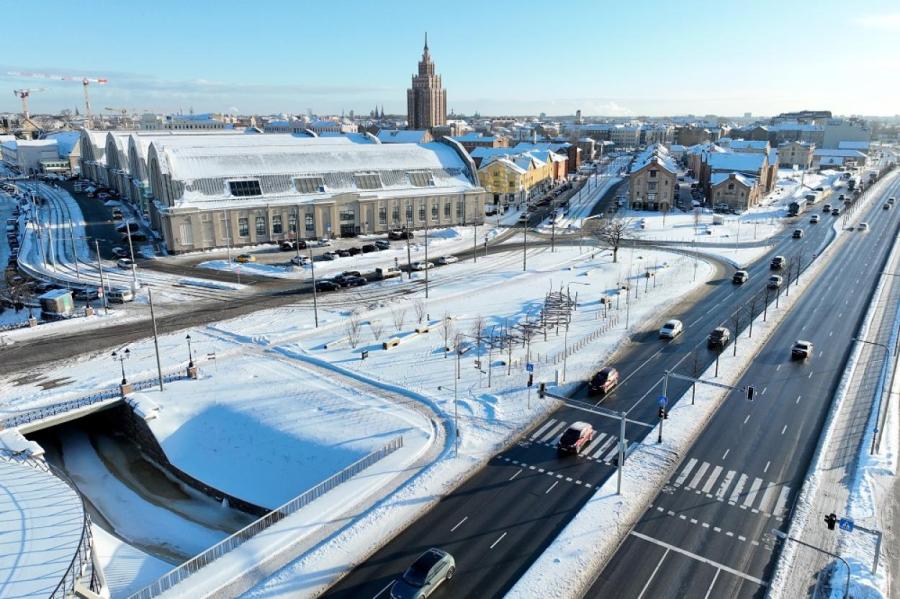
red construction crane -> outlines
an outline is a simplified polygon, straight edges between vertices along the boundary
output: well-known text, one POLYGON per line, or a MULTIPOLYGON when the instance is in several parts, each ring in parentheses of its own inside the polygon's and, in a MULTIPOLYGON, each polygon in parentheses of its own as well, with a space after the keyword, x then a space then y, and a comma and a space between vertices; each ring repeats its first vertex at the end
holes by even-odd
POLYGON ((51 74, 31 72, 21 72, 13 71, 6 74, 13 76, 50 80, 71 81, 80 81, 83 86, 85 105, 85 118, 89 124, 92 120, 89 93, 88 88, 91 83, 100 85, 104 85, 108 83, 108 79, 51 74))
POLYGON ((24 89, 14 90, 14 94, 21 99, 23 108, 23 115, 26 120, 31 116, 29 115, 28 98, 32 93, 44 91, 44 88, 33 88, 31 89, 24 89))

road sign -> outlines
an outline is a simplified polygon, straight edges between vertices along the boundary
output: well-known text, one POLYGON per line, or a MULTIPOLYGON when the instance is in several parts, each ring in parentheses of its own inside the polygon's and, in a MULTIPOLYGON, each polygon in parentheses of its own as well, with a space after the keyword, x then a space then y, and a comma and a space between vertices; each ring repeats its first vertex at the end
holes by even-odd
POLYGON ((527 363, 526 366, 526 371, 530 373, 534 372, 534 364, 532 363, 527 363))
POLYGON ((854 521, 850 518, 841 518, 839 521, 839 525, 840 529, 848 532, 852 532, 854 528, 854 521))
POLYGON ((667 398, 665 396, 661 396, 657 399, 659 407, 666 407, 668 402, 667 398))

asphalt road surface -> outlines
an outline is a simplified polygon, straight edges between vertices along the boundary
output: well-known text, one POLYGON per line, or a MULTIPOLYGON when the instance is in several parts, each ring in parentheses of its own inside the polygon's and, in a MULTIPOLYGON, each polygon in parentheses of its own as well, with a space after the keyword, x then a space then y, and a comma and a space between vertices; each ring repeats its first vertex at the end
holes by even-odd
MULTIPOLYGON (((871 225, 869 233, 855 232, 808 289, 751 364, 738 385, 755 384, 758 396, 752 403, 734 395, 725 402, 675 472, 586 595, 590 597, 763 597, 780 548, 770 533, 772 528, 787 529, 793 506, 804 479, 851 346, 889 252, 897 238, 900 220, 896 210, 882 211, 882 201, 875 200, 864 219, 871 225), (814 357, 805 361, 790 361, 789 349, 797 338, 814 342, 814 357)), ((893 182, 883 196, 898 195, 900 181, 893 182)))
MULTIPOLYGON (((495 456, 489 464, 332 588, 328 597, 384 597, 392 581, 422 552, 433 545, 450 551, 456 558, 458 572, 452 584, 440 588, 434 596, 457 597, 501 597, 592 495, 595 488, 614 472, 615 441, 620 421, 583 410, 573 404, 557 410, 512 448, 495 456), (554 443, 566 426, 577 420, 589 421, 600 434, 580 458, 557 456, 554 443)), ((732 325, 731 314, 741 306, 745 325, 752 305, 755 314, 762 311, 770 256, 780 254, 796 261, 802 254, 804 267, 834 237, 828 218, 818 225, 808 224, 808 213, 797 217, 795 226, 807 231, 802 240, 781 236, 769 253, 749 269, 751 279, 743 285, 733 285, 728 275, 709 282, 705 293, 649 323, 645 332, 635 334, 610 363, 620 371, 621 383, 602 403, 604 408, 629 414, 626 435, 631 443, 641 441, 657 417, 656 397, 660 394, 663 372, 668 369, 690 375, 696 355, 698 373, 714 361, 716 353, 706 349, 706 335, 718 325, 732 325), (658 327, 668 318, 681 318, 687 330, 675 340, 667 343, 657 340, 658 327)), ((677 398, 690 388, 686 382, 671 380, 668 396, 677 398)), ((597 401, 582 390, 574 396, 580 400, 597 401)), ((839 266, 827 270, 832 279, 841 277, 839 266)), ((870 237, 860 236, 875 245, 878 235, 874 230, 870 237)), ((790 344, 782 339, 781 358, 790 344)), ((603 596, 620 596, 606 588, 603 596)), ((734 430, 724 436, 732 440, 734 430)))

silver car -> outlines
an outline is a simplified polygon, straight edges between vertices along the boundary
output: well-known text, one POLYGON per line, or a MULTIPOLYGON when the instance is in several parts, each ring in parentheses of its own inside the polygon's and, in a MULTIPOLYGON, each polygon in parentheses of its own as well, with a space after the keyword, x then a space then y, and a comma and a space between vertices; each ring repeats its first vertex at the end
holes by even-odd
POLYGON ((423 599, 430 596, 443 582, 450 581, 455 573, 455 560, 448 552, 435 548, 431 548, 420 556, 391 587, 390 592, 391 599, 423 599))

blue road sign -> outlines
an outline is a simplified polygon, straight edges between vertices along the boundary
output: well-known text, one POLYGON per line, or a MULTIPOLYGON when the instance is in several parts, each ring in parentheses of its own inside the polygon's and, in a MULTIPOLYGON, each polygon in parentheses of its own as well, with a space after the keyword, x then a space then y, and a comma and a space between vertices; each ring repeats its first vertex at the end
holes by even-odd
POLYGON ((841 518, 839 521, 839 525, 840 529, 845 531, 852 532, 854 528, 854 521, 849 518, 841 518))
POLYGON ((526 371, 530 373, 533 372, 534 372, 534 364, 532 363, 527 363, 526 366, 526 371))
POLYGON ((660 396, 658 399, 658 403, 659 407, 666 407, 668 402, 667 398, 664 396, 660 396))

